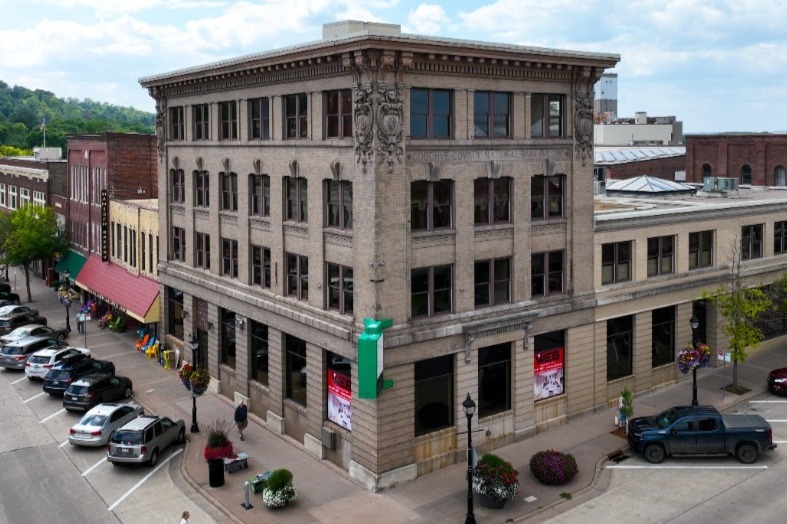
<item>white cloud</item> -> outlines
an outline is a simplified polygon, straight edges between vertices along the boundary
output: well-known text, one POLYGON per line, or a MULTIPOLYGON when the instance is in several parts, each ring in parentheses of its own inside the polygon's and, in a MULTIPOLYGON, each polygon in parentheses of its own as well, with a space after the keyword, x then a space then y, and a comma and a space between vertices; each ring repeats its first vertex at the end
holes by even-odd
POLYGON ((408 15, 408 31, 412 30, 415 34, 434 35, 440 33, 443 25, 450 23, 450 20, 441 6, 433 4, 420 4, 415 10, 411 10, 408 15))

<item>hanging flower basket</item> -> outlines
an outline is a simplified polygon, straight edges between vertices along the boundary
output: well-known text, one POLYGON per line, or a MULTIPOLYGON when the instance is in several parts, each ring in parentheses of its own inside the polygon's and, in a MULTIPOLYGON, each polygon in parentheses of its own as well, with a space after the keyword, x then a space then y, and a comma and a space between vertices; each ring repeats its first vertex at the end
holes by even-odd
POLYGON ((693 369, 706 367, 710 362, 712 353, 710 348, 707 344, 699 343, 695 346, 690 344, 678 353, 676 362, 681 373, 685 374, 693 369))
POLYGON ((58 291, 58 295, 60 303, 66 306, 70 306, 70 304, 78 299, 80 295, 76 290, 64 288, 61 287, 58 291))
POLYGON ((196 396, 202 395, 207 389, 210 382, 210 377, 208 371, 205 369, 196 369, 192 366, 186 363, 179 372, 179 377, 183 385, 196 396))

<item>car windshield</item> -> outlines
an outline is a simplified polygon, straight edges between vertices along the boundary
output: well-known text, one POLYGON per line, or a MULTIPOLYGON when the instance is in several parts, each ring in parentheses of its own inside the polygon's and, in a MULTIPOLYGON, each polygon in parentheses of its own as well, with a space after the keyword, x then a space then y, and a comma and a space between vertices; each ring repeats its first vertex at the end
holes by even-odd
POLYGON ((10 306, 6 306, 0 307, 0 316, 5 316, 12 313, 17 306, 13 305, 8 305, 10 306))
POLYGON ((107 415, 90 414, 85 416, 79 421, 78 425, 89 426, 96 426, 100 427, 104 425, 107 419, 107 415))
POLYGON ((142 432, 138 431, 128 431, 118 430, 115 434, 112 441, 116 443, 131 444, 142 444, 142 432))
POLYGON ((656 423, 658 427, 663 429, 669 427, 676 420, 677 416, 677 411, 673 409, 669 409, 660 413, 656 418, 656 423))
POLYGON ((47 373, 46 378, 56 380, 67 379, 70 375, 70 370, 64 369, 50 369, 47 373))
POLYGON ((9 337, 18 337, 20 338, 28 336, 32 329, 28 328, 17 328, 9 334, 9 337))
POLYGON ((0 320, 0 327, 6 328, 10 326, 10 321, 8 320, 0 320))
POLYGON ((8 345, 3 347, 0 351, 0 353, 8 355, 18 355, 23 353, 24 348, 19 346, 8 346, 8 345))

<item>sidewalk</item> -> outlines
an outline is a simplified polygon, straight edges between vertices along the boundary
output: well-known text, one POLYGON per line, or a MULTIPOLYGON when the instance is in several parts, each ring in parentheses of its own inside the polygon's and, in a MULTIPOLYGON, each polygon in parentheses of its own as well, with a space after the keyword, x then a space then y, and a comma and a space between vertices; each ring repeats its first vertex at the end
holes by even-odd
MULTIPOLYGON (((410 522, 423 523, 464 522, 467 510, 466 463, 459 463, 378 494, 371 493, 351 482, 347 472, 329 462, 316 459, 304 451, 301 443, 268 430, 262 420, 252 414, 242 443, 234 430, 231 435, 236 452, 249 453, 249 469, 225 475, 225 486, 209 488, 207 464, 202 455, 205 444, 205 427, 217 419, 232 420, 234 406, 228 398, 206 393, 197 399, 200 433, 187 433, 186 451, 173 461, 173 467, 179 467, 185 480, 176 484, 213 522, 340 523, 372 522, 379 524, 410 522), (267 509, 258 493, 249 496, 253 509, 245 510, 243 483, 251 475, 283 467, 292 471, 298 496, 287 508, 275 511, 267 509)), ((518 495, 501 510, 489 510, 474 504, 476 522, 543 522, 602 493, 609 484, 610 472, 605 467, 608 455, 627 448, 626 440, 612 434, 615 409, 610 408, 574 419, 570 423, 496 450, 497 454, 511 461, 519 471, 520 485, 518 495), (579 465, 579 474, 570 483, 560 486, 543 486, 529 473, 528 462, 534 452, 555 449, 573 454, 579 465)), ((112 335, 110 344, 106 330, 97 338, 97 327, 95 321, 88 323, 88 339, 103 343, 89 345, 99 354, 122 347, 138 357, 138 364, 122 372, 134 380, 134 397, 147 411, 184 419, 188 431, 191 424, 191 397, 172 370, 166 370, 133 350, 137 335, 131 331, 112 335)), ((726 393, 720 388, 732 382, 732 364, 697 371, 699 404, 711 404, 722 410, 742 403, 765 390, 765 378, 770 369, 787 366, 787 337, 762 343, 758 352, 738 367, 738 383, 753 390, 742 397, 726 393)), ((691 374, 676 383, 636 398, 634 416, 653 414, 674 405, 688 405, 691 401, 691 374)), ((52 326, 64 325, 64 307, 58 303, 56 294, 37 279, 31 279, 34 306, 49 318, 52 326)), ((69 341, 80 346, 81 335, 73 332, 69 341)), ((25 304, 26 296, 21 286, 18 292, 25 304)))

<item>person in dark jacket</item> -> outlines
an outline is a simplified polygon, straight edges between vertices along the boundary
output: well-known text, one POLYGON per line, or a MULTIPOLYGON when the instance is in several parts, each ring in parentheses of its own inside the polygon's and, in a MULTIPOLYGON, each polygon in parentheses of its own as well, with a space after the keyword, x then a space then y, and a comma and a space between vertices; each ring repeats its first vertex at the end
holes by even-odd
POLYGON ((248 410, 243 400, 241 400, 237 406, 235 410, 234 416, 234 420, 237 426, 240 436, 240 440, 243 441, 244 439, 243 434, 243 430, 247 427, 248 423, 248 410))

